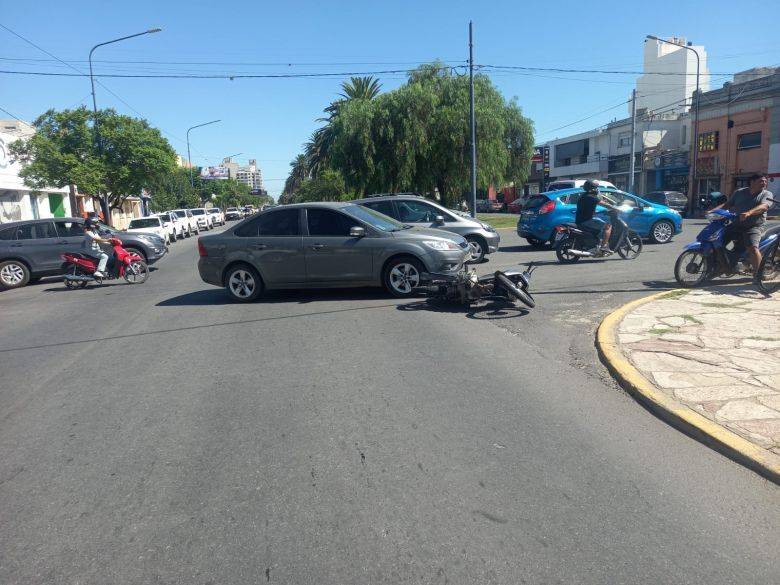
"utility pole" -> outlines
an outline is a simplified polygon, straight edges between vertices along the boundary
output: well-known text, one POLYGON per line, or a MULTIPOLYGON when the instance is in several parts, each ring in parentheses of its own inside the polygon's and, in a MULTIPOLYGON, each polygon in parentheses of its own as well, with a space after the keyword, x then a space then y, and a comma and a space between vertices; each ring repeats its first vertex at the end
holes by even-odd
POLYGON ((635 145, 636 123, 636 88, 632 92, 632 113, 631 126, 630 149, 629 178, 628 183, 628 192, 634 193, 635 183, 634 176, 635 178, 635 145))
POLYGON ((473 59, 473 24, 471 20, 469 23, 469 85, 470 107, 470 130, 471 152, 471 185, 470 204, 472 217, 476 218, 476 193, 477 189, 476 185, 477 175, 476 142, 476 128, 474 98, 473 59))

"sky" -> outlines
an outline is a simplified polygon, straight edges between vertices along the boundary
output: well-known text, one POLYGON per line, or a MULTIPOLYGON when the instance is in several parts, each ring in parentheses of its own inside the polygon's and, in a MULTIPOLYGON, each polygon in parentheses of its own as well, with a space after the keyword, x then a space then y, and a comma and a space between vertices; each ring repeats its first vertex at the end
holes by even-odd
MULTIPOLYGON (((738 72, 755 66, 780 65, 780 49, 770 17, 779 15, 776 1, 741 0, 737 17, 734 3, 720 0, 682 2, 657 0, 638 11, 634 3, 622 1, 556 3, 495 0, 489 3, 446 0, 275 2, 235 0, 229 3, 169 0, 123 2, 42 0, 30 3, 4 1, 0 23, 80 71, 88 72, 87 55, 94 44, 157 27, 164 30, 96 49, 94 73, 175 74, 273 74, 402 72, 376 74, 386 92, 404 83, 405 71, 436 58, 455 66, 468 62, 468 20, 474 23, 475 63, 550 68, 641 70, 644 35, 683 36, 707 49, 712 74, 738 72)), ((221 122, 191 131, 192 162, 197 165, 214 165, 230 154, 241 164, 256 158, 271 196, 280 194, 292 160, 319 123, 323 108, 338 95, 344 75, 321 78, 229 79, 100 79, 96 89, 98 107, 111 107, 122 113, 142 117, 161 130, 177 152, 186 157, 186 134, 188 127, 219 118, 221 122)), ((489 74, 506 98, 516 97, 526 116, 534 121, 537 143, 583 131, 627 115, 627 105, 617 105, 628 99, 637 75, 506 71, 489 74)), ((89 78, 0 74, 0 108, 28 122, 47 110, 91 106, 89 78)), ((0 71, 77 72, 0 27, 0 71)), ((715 89, 727 78, 712 79, 715 89)))

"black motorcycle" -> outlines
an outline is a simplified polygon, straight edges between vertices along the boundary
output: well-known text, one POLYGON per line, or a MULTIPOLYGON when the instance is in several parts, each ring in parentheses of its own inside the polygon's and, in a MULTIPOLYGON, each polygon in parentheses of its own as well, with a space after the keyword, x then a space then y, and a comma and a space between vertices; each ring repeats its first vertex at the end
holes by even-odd
POLYGON ((609 250, 605 251, 599 249, 601 235, 598 230, 585 229, 574 223, 568 223, 556 227, 553 244, 558 261, 562 263, 574 263, 584 257, 593 258, 604 257, 616 252, 624 259, 634 259, 642 252, 643 244, 640 236, 628 227, 625 221, 620 217, 620 213, 624 209, 609 209, 608 214, 612 230, 608 244, 609 250))
POLYGON ((428 273, 421 274, 420 286, 416 287, 416 291, 436 300, 459 303, 467 306, 478 300, 488 298, 495 298, 513 301, 518 300, 530 308, 535 307, 535 302, 529 290, 531 275, 535 267, 531 262, 524 271, 512 270, 496 271, 492 274, 477 276, 476 272, 465 269, 453 275, 448 274, 428 273))

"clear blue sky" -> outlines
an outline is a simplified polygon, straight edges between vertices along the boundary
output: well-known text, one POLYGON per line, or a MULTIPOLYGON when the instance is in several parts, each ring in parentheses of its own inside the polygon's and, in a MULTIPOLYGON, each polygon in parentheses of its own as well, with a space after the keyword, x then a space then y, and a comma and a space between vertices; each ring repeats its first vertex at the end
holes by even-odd
MULTIPOLYGON (((97 49, 96 60, 178 62, 183 64, 97 64, 96 72, 262 73, 367 71, 406 69, 437 58, 453 63, 467 60, 467 22, 475 22, 475 59, 476 63, 571 68, 640 69, 642 62, 642 44, 645 34, 685 36, 708 49, 711 72, 734 72, 761 65, 780 64, 780 50, 773 21, 779 14, 776 0, 739 2, 737 15, 734 2, 723 0, 700 2, 658 1, 638 7, 626 1, 561 3, 502 1, 483 3, 448 0, 422 1, 265 2, 129 1, 4 2, 1 23, 85 72, 87 54, 93 44, 157 26, 164 32, 97 49)), ((176 150, 186 156, 185 133, 188 126, 220 117, 222 123, 191 132, 194 164, 217 164, 223 156, 243 152, 237 160, 258 159, 270 194, 279 195, 290 161, 316 126, 323 107, 337 95, 341 78, 324 79, 211 80, 107 79, 102 82, 129 104, 131 109, 102 87, 97 88, 98 105, 132 115, 141 114, 164 131, 176 150)), ((626 100, 635 80, 634 76, 543 73, 536 75, 501 73, 491 75, 506 97, 516 96, 527 115, 534 120, 540 141, 581 131, 626 114, 625 105, 558 132, 549 131, 626 100)), ((91 103, 87 78, 24 77, 0 74, 0 106, 28 122, 51 106, 59 109, 91 103)), ((74 72, 60 63, 36 60, 50 57, 0 28, 0 69, 74 72)), ((403 75, 379 75, 385 91, 403 83, 403 75)))

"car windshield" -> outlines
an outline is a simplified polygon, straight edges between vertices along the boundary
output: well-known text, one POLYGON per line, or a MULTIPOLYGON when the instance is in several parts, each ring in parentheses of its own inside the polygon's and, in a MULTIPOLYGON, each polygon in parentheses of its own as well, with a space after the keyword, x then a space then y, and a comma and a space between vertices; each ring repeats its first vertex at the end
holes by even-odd
POLYGON ((356 205, 351 205, 340 209, 345 213, 356 219, 366 223, 379 230, 387 232, 392 232, 402 230, 405 226, 401 223, 381 213, 367 207, 356 205))
POLYGON ((208 210, 208 213, 212 214, 216 214, 220 213, 220 209, 216 208, 212 208, 208 210))
POLYGON ((142 219, 135 219, 131 221, 129 225, 129 229, 144 228, 159 227, 159 218, 144 218, 142 219))
POLYGON ((230 207, 225 210, 229 212, 233 212, 237 211, 237 208, 234 207, 230 207))
POLYGON ((170 214, 161 214, 159 217, 165 222, 170 222, 171 220, 170 214))
POLYGON ((548 185, 547 191, 553 191, 572 188, 574 187, 574 182, 555 182, 548 185))
POLYGON ((201 215, 205 214, 205 210, 201 209, 193 209, 191 210, 190 210, 193 215, 201 215))

